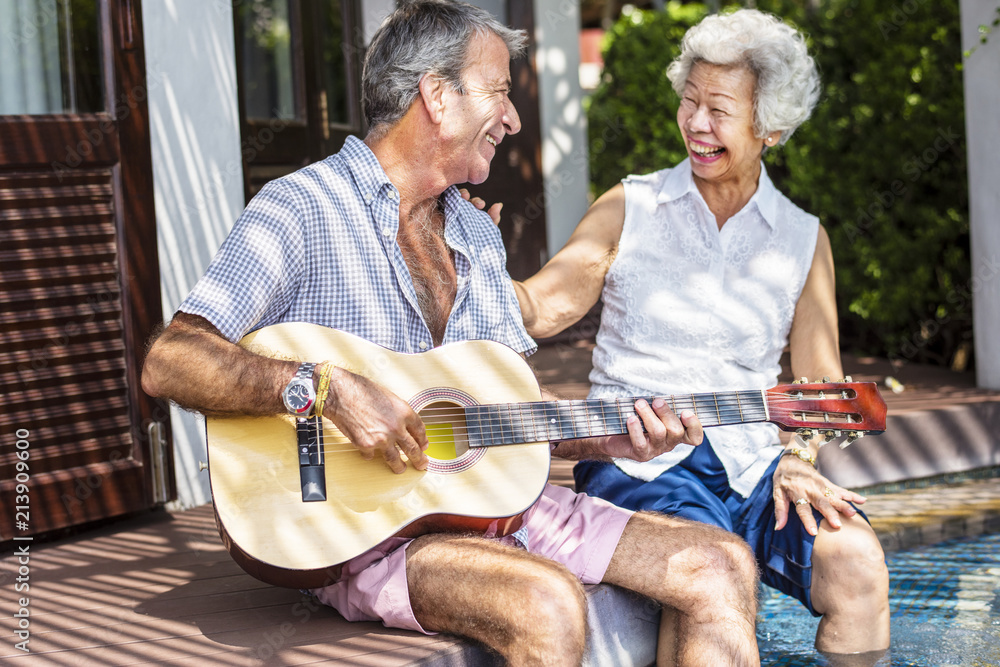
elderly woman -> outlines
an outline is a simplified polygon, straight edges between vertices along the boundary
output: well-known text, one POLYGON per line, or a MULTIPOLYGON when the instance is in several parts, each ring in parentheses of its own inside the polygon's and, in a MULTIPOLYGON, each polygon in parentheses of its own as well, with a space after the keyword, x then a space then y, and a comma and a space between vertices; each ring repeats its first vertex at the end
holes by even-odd
MULTIPOLYGON (((565 246, 537 275, 516 286, 527 330, 536 337, 550 336, 579 319, 603 295, 604 307, 593 362, 591 398, 606 398, 768 388, 776 384, 783 350, 790 343, 792 369, 796 377, 842 377, 838 343, 833 261, 828 237, 815 216, 805 213, 774 188, 760 160, 764 150, 785 143, 810 113, 819 95, 819 78, 802 36, 776 18, 752 9, 708 17, 684 36, 681 54, 666 73, 681 100, 676 118, 689 156, 677 166, 644 176, 630 176, 596 201, 565 246)), ((764 582, 797 598, 820 620, 816 648, 829 655, 871 653, 850 658, 852 665, 875 659, 889 646, 888 578, 883 552, 872 529, 852 505, 865 499, 827 480, 814 468, 818 444, 795 438, 788 449, 781 447, 776 426, 767 423, 710 428, 701 446, 682 445, 649 461, 584 461, 574 469, 578 488, 631 509, 655 510, 721 526, 741 535, 754 548, 764 582)), ((649 431, 683 429, 660 399, 636 408, 649 431)), ((628 425, 635 441, 642 437, 638 419, 628 425)))

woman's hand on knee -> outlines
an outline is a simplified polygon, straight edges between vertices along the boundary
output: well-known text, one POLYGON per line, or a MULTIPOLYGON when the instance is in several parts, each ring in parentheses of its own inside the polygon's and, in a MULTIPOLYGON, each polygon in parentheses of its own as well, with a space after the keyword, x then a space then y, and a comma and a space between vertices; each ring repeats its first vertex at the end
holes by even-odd
POLYGON ((820 512, 832 528, 839 529, 842 525, 841 516, 853 516, 858 512, 851 503, 865 503, 865 497, 832 483, 808 463, 792 456, 782 457, 773 476, 773 492, 776 522, 775 529, 780 531, 786 524, 792 510, 798 515, 808 533, 814 536, 818 534, 818 527, 813 511, 813 507, 820 512))

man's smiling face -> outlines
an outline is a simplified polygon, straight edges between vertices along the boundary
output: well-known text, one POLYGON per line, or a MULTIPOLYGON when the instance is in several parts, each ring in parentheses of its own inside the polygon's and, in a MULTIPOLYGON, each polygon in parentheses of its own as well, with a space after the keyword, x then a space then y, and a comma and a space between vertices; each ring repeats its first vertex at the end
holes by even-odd
POLYGON ((449 88, 445 93, 445 113, 442 126, 443 139, 449 144, 447 151, 451 163, 445 167, 451 183, 482 183, 489 175, 490 165, 498 146, 506 134, 516 134, 521 128, 518 115, 508 95, 511 84, 509 64, 510 54, 504 41, 496 34, 476 35, 469 47, 470 61, 463 73, 464 96, 449 88))

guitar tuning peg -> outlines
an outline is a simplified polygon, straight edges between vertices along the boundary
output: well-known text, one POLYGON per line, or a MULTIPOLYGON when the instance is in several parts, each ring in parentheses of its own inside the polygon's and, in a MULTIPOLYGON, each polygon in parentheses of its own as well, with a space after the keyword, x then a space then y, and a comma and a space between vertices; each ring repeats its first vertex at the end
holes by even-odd
POLYGON ((802 429, 798 429, 796 432, 802 439, 807 440, 811 439, 813 436, 813 430, 806 428, 802 429))
POLYGON ((840 435, 840 431, 828 430, 823 432, 824 440, 825 444, 830 442, 840 435))
POLYGON ((840 448, 843 449, 847 447, 861 437, 861 435, 857 430, 848 432, 846 440, 840 444, 840 448))
POLYGON ((809 382, 807 378, 805 377, 801 377, 799 381, 796 383, 805 384, 809 382))
POLYGON ((843 378, 842 382, 848 383, 853 382, 852 376, 848 375, 847 375, 843 378))
POLYGON ((830 377, 828 376, 823 376, 822 381, 824 383, 829 383, 830 381, 830 377))

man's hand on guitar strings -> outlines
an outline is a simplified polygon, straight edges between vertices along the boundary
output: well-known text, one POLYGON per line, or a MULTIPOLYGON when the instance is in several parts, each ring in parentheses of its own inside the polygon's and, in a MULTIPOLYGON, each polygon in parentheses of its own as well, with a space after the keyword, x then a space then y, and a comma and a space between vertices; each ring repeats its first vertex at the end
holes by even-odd
POLYGON ((429 446, 423 423, 408 403, 370 380, 337 367, 331 377, 331 387, 324 413, 344 434, 366 460, 372 460, 379 453, 392 471, 399 474, 406 471, 406 461, 402 458, 401 453, 419 470, 425 470, 429 460, 424 452, 429 446))

